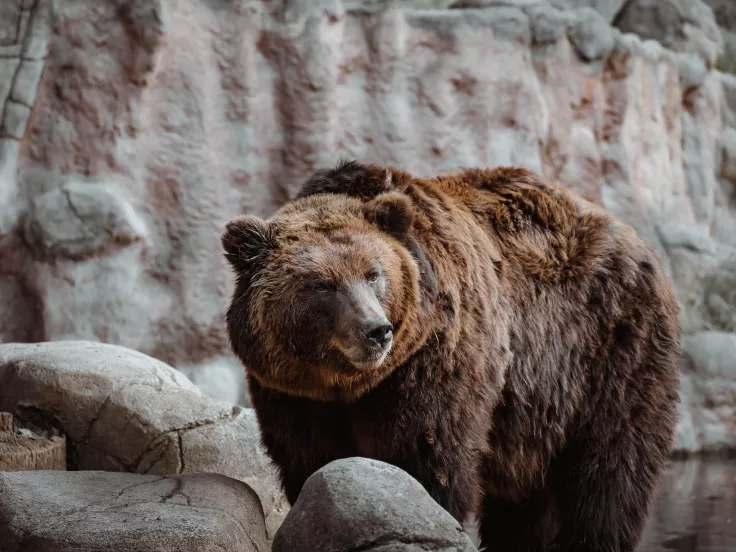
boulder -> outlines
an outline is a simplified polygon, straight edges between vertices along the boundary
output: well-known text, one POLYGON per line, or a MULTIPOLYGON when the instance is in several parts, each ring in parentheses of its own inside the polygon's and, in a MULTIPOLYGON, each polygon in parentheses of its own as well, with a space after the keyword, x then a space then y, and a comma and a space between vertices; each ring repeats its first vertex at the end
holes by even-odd
POLYGON ((599 12, 591 8, 582 8, 575 11, 568 33, 570 41, 582 59, 589 62, 605 58, 613 50, 615 42, 612 28, 599 12))
POLYGON ((248 483, 258 493, 264 508, 269 535, 273 536, 288 508, 269 460, 260 446, 260 435, 254 411, 206 397, 183 375, 169 366, 143 354, 119 346, 77 341, 62 341, 33 344, 0 344, 0 411, 10 412, 22 420, 32 418, 43 419, 59 428, 66 436, 70 469, 115 471, 162 475, 208 472, 220 473, 248 483))
POLYGON ((57 257, 79 260, 88 258, 115 247, 125 247, 144 239, 146 231, 143 223, 120 191, 110 186, 84 184, 79 182, 71 182, 61 187, 53 189, 33 199, 30 210, 26 215, 24 223, 24 240, 38 257, 47 259, 57 257))
POLYGON ((56 552, 95 552, 105 550, 131 552, 268 552, 268 547, 262 508, 256 493, 244 483, 218 474, 181 475, 168 477, 94 471, 63 472, 55 471, 0 473, 0 549, 6 552, 17 552, 43 549, 56 552))
POLYGON ((468 536, 454 519, 430 497, 419 482, 395 466, 374 460, 362 458, 353 458, 332 462, 313 474, 306 482, 297 500, 274 539, 273 552, 345 552, 349 551, 416 552, 423 550, 447 550, 471 552, 476 550, 468 536))

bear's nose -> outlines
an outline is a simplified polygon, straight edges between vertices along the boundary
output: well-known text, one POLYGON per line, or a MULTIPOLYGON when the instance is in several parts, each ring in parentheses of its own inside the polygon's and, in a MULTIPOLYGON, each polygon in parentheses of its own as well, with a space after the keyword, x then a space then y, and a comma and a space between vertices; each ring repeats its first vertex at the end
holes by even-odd
POLYGON ((366 324, 364 334, 367 341, 371 344, 383 347, 391 340, 392 336, 393 328, 392 324, 385 319, 374 319, 366 324))

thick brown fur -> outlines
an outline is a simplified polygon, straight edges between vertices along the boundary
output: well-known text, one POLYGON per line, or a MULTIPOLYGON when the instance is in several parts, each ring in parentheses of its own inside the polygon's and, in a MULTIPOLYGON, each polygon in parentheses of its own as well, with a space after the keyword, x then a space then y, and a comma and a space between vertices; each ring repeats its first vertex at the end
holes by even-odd
POLYGON ((436 501, 462 522, 473 511, 480 516, 482 544, 490 550, 624 552, 635 548, 656 485, 673 440, 679 387, 679 330, 675 298, 654 251, 627 224, 528 170, 513 168, 464 171, 421 180, 402 171, 352 162, 318 172, 305 184, 299 196, 267 221, 246 217, 230 222, 222 244, 239 278, 226 319, 233 349, 246 365, 250 391, 266 449, 280 471, 287 498, 293 504, 307 476, 334 459, 356 456, 370 457, 397 465, 419 480, 436 501), (306 357, 311 338, 320 343, 329 327, 300 327, 299 309, 314 308, 307 292, 295 292, 306 271, 327 271, 337 279, 367 268, 350 265, 358 247, 382 257, 390 290, 382 300, 395 330, 393 351, 377 370, 355 373, 324 349, 306 357))

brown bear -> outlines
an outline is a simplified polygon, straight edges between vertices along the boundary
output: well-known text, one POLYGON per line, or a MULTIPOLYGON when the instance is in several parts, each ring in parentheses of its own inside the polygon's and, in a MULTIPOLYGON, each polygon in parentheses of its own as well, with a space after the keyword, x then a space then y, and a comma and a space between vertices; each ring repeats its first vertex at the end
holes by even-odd
POLYGON ((351 162, 315 172, 296 197, 267 220, 245 215, 228 223, 221 242, 237 277, 226 319, 233 350, 246 367, 249 389, 267 452, 278 468, 288 501, 294 503, 307 477, 334 459, 363 456, 394 464, 416 478, 438 503, 463 523, 472 512, 479 516, 482 545, 493 551, 632 551, 637 543, 659 477, 670 450, 676 425, 679 381, 679 314, 671 286, 652 247, 610 214, 521 167, 469 170, 422 179, 393 168, 351 162))

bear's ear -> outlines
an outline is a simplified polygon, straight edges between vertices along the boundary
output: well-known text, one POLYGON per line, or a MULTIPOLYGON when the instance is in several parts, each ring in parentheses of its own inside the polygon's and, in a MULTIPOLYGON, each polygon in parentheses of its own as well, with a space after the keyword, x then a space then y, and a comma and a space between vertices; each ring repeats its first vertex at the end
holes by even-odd
POLYGON ((365 204, 365 213, 366 219, 375 224, 384 231, 401 240, 408 232, 414 220, 414 209, 411 200, 405 195, 399 192, 392 192, 381 193, 376 198, 365 204))
POLYGON ((225 256, 234 269, 241 274, 246 274, 254 272, 265 258, 266 254, 275 246, 273 233, 267 222, 257 217, 248 215, 239 217, 229 222, 226 226, 225 232, 221 235, 221 243, 225 252, 225 256))

